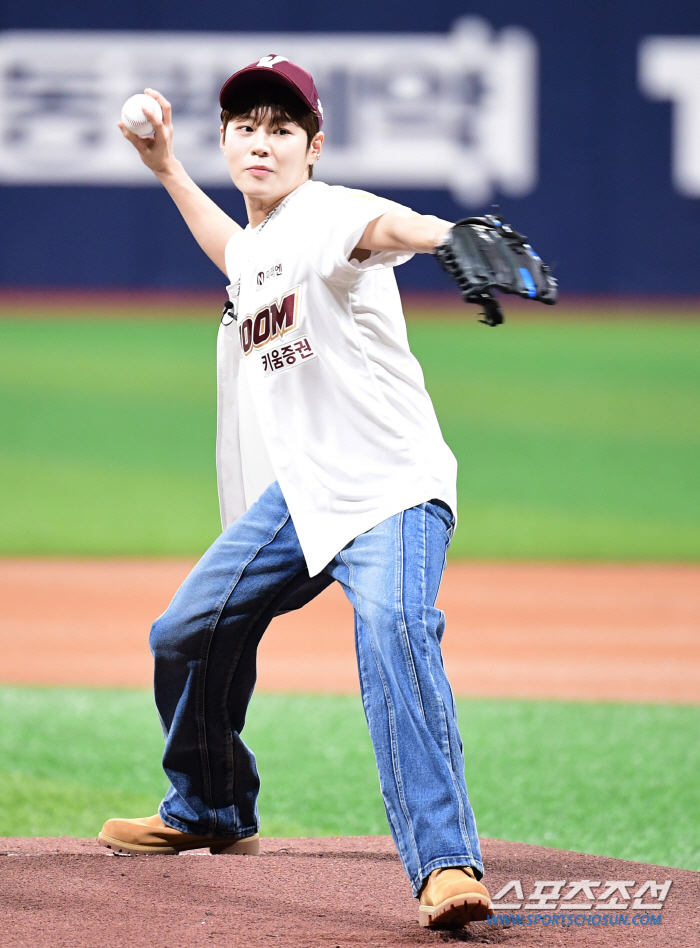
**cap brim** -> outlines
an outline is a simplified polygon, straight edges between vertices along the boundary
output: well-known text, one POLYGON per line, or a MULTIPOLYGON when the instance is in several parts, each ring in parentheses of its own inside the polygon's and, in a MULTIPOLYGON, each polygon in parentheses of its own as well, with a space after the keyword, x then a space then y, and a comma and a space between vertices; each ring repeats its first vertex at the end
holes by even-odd
POLYGON ((311 111, 316 113, 316 109, 293 81, 283 74, 268 67, 251 66, 243 69, 233 75, 225 82, 220 91, 219 100, 222 109, 228 109, 234 93, 239 89, 247 85, 261 84, 266 82, 281 85, 287 88, 306 104, 311 111))

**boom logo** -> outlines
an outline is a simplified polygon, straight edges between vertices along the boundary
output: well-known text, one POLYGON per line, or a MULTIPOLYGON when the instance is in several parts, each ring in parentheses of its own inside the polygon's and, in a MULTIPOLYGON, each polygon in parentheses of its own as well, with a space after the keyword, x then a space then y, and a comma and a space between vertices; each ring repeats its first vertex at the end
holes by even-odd
POLYGON ((300 287, 296 287, 282 296, 281 301, 276 300, 257 311, 254 316, 248 316, 241 323, 239 327, 240 340, 243 353, 247 356, 252 349, 261 347, 273 340, 279 338, 296 327, 297 323, 300 287))

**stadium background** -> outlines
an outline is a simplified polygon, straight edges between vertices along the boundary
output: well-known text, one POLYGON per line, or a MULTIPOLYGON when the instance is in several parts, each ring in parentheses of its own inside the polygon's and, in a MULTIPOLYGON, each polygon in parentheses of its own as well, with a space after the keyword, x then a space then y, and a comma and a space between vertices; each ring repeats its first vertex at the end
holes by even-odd
MULTIPOLYGON (((640 47, 649 37, 700 36, 700 12, 685 2, 459 3, 356 3, 349 7, 270 0, 263 15, 243 3, 76 3, 0 4, 0 42, 11 42, 10 30, 189 31, 328 33, 449 33, 460 16, 481 16, 495 32, 523 28, 536 43, 535 178, 520 196, 496 188, 481 204, 459 203, 447 189, 365 186, 415 207, 452 220, 495 203, 555 266, 565 302, 552 312, 506 304, 510 322, 496 333, 468 321, 434 261, 421 257, 397 272, 408 306, 409 331, 448 440, 460 459, 460 521, 452 562, 572 563, 607 564, 684 564, 691 581, 700 552, 699 441, 700 194, 678 178, 678 128, 691 138, 699 109, 691 81, 674 100, 652 98, 640 84, 640 47)), ((14 182, 0 177, 0 361, 1 411, 0 535, 5 603, 0 621, 3 647, 0 795, 3 835, 90 835, 109 815, 153 811, 163 786, 157 763, 160 736, 147 690, 50 687, 28 618, 49 589, 50 631, 71 625, 70 610, 49 578, 51 562, 78 567, 82 558, 195 557, 215 535, 213 350, 222 277, 197 249, 165 194, 155 187, 14 182), (18 567, 36 571, 15 582, 18 567)), ((697 700, 667 692, 654 704, 644 690, 636 703, 554 701, 555 692, 478 697, 466 687, 460 691, 461 719, 490 737, 468 760, 470 789, 486 835, 699 869, 697 700)), ((265 781, 261 809, 267 835, 387 832, 359 701, 355 694, 268 694, 257 695, 249 728, 265 781)), ((659 636, 673 635, 675 599, 697 604, 691 589, 661 578, 659 636)), ((671 648, 676 663, 697 676, 697 605, 671 648)), ((243 205, 233 188, 206 187, 240 221, 243 205)), ((638 660, 633 629, 620 667, 638 660)), ((49 96, 33 102, 50 114, 62 105, 49 96)), ((101 636, 99 604, 89 621, 101 636)), ((527 648, 527 628, 510 619, 527 648)), ((3 99, 13 78, 5 68, 3 99)))
MULTIPOLYGON (((670 101, 654 101, 639 88, 639 44, 649 36, 698 35, 700 12, 685 0, 620 0, 612 5, 601 0, 539 0, 524 7, 513 0, 468 3, 444 0, 426 5, 388 0, 378 4, 362 0, 350 6, 270 0, 263 15, 250 5, 212 0, 198 7, 178 2, 49 3, 40 1, 27 6, 2 2, 1 29, 181 31, 448 33, 460 16, 482 16, 496 31, 516 25, 534 36, 538 49, 538 180, 533 190, 519 198, 494 194, 504 213, 535 236, 544 259, 554 260, 565 294, 698 294, 700 285, 695 249, 700 243, 698 199, 677 193, 672 183, 671 150, 674 109, 670 101)), ((166 195, 156 188, 3 187, 0 191, 0 216, 5 224, 0 280, 5 286, 221 287, 215 268, 194 251, 166 195)), ((420 210, 454 220, 465 213, 445 192, 385 189, 387 194, 420 210)), ((398 272, 404 287, 437 289, 448 286, 430 261, 418 260, 398 272)), ((214 190, 211 195, 240 216, 241 203, 231 188, 214 190)), ((680 112, 691 113, 700 107, 685 99, 680 112)), ((47 101, 43 108, 61 108, 61 102, 47 101)))

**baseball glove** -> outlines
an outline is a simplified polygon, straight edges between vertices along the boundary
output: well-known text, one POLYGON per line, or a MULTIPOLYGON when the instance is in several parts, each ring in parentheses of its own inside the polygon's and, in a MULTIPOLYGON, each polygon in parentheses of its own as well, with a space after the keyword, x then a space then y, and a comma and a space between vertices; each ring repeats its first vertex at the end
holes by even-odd
POLYGON ((446 272, 457 281, 465 302, 480 304, 483 308, 483 323, 492 326, 501 324, 504 318, 499 302, 492 296, 493 289, 550 304, 556 303, 558 293, 556 280, 551 276, 549 267, 545 265, 529 244, 526 237, 518 233, 494 215, 461 220, 451 228, 442 244, 435 248, 435 255, 446 272))

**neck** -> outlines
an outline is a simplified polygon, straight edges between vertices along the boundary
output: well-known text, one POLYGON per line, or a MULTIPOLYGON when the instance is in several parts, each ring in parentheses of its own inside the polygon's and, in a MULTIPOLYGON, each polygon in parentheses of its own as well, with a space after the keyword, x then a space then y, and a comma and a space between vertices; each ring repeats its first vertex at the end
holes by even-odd
POLYGON ((287 192, 280 196, 273 199, 267 198, 262 198, 245 194, 244 197, 248 218, 252 228, 256 227, 264 221, 267 216, 285 200, 294 191, 309 179, 306 178, 287 192))

